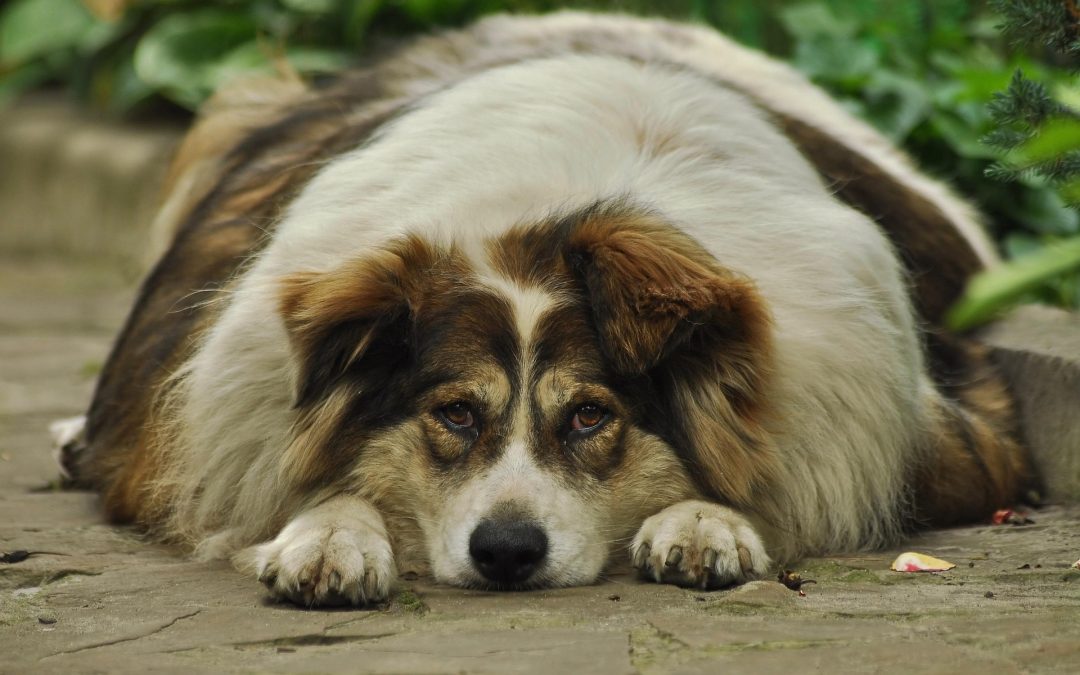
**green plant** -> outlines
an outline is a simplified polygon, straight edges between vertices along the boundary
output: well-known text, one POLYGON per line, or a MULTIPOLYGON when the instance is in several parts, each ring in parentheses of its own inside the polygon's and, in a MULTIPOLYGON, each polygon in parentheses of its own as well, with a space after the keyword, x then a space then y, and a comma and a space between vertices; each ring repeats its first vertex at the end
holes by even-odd
MULTIPOLYGON (((1016 70, 1006 90, 996 94, 988 110, 996 126, 984 139, 1003 154, 1001 160, 987 168, 986 176, 999 181, 1042 185, 1075 210, 1080 204, 1080 110, 1058 98, 1044 79, 1028 79, 1022 70, 1016 70)), ((1040 239, 1024 241, 1011 263, 972 279, 962 299, 950 314, 950 323, 959 329, 979 324, 1019 300, 1034 297, 1047 298, 1065 306, 1080 306, 1080 228, 1074 226, 1041 232, 1040 239)), ((1074 0, 995 0, 994 4, 1005 18, 1004 31, 1018 43, 1045 48, 1065 65, 1080 70, 1080 13, 1074 0)), ((1056 88, 1061 97, 1077 101, 1074 78, 1072 88, 1056 88)))
POLYGON ((1080 234, 1080 215, 1068 205, 1080 192, 1071 177, 1080 163, 1080 132, 1073 115, 1058 113, 1080 107, 1080 88, 1070 69, 1078 54, 1073 0, 765 0, 270 0, 14 0, 0 11, 0 101, 47 83, 62 83, 83 103, 121 115, 135 115, 167 105, 189 112, 225 81, 244 73, 290 70, 307 77, 338 70, 388 43, 413 33, 461 23, 494 11, 546 11, 566 7, 651 13, 710 23, 741 41, 784 58, 914 155, 921 165, 955 185, 988 215, 988 227, 1009 259, 1026 261, 1021 273, 1008 267, 990 281, 975 283, 952 319, 959 328, 974 325, 1018 298, 1074 307, 1080 304, 1080 279, 1064 261, 1072 249, 1055 247, 1080 234), (1003 20, 1010 28, 1011 42, 997 29, 1003 20), (1022 70, 1026 78, 1010 80, 1012 72, 1022 70), (1030 263, 1043 255, 1050 256, 1044 265, 1030 263))

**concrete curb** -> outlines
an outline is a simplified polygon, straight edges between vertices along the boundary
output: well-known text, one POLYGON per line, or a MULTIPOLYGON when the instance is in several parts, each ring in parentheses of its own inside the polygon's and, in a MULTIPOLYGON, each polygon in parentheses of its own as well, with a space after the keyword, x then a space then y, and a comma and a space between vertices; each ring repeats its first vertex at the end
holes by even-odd
POLYGON ((993 355, 1019 399, 1021 418, 1026 439, 1043 474, 1048 499, 1052 501, 1080 501, 1080 315, 1042 306, 1021 306, 982 332, 980 338, 994 349, 993 355))
POLYGON ((0 251, 22 255, 55 254, 97 258, 129 264, 141 272, 158 252, 149 227, 157 207, 166 169, 185 127, 180 122, 129 123, 93 117, 57 95, 38 95, 0 112, 0 251))

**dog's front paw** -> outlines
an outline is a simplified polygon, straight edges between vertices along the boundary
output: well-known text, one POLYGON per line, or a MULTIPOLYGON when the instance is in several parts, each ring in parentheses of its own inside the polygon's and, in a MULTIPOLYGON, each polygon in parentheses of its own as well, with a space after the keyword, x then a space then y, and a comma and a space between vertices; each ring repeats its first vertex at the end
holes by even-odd
POLYGON ((745 518, 729 508, 701 501, 684 501, 669 507, 646 520, 635 537, 630 549, 632 562, 642 575, 657 582, 712 589, 759 578, 768 571, 770 560, 759 537, 745 518))
POLYGON ((339 517, 325 511, 305 513, 293 521, 273 540, 254 548, 254 569, 274 597, 304 606, 364 605, 386 600, 396 575, 393 553, 380 518, 377 523, 366 523, 364 518, 339 517))

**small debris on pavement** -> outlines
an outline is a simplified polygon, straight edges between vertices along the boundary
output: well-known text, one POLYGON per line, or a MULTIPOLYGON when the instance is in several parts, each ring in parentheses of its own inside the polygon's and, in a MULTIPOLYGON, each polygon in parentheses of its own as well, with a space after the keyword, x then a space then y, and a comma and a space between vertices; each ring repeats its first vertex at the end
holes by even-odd
POLYGON ((1000 509, 993 514, 992 519, 992 524, 999 525, 1007 524, 1017 526, 1033 524, 1035 521, 1028 517, 1026 513, 1021 512, 1011 509, 1000 509))
POLYGON ((808 584, 817 584, 816 580, 810 579, 803 579, 799 573, 792 570, 784 570, 778 573, 778 581, 790 590, 797 591, 801 597, 805 597, 806 593, 802 590, 802 586, 808 584))
POLYGON ((893 571, 902 572, 937 572, 951 570, 957 566, 955 564, 927 555, 914 552, 905 552, 898 556, 893 562, 890 567, 893 571))
POLYGON ((0 554, 0 563, 10 563, 8 564, 18 563, 23 561, 30 557, 31 553, 26 550, 17 550, 0 554))
POLYGON ((69 555, 63 553, 44 551, 15 550, 5 553, 0 553, 0 563, 12 564, 16 563, 20 563, 35 555, 69 555))

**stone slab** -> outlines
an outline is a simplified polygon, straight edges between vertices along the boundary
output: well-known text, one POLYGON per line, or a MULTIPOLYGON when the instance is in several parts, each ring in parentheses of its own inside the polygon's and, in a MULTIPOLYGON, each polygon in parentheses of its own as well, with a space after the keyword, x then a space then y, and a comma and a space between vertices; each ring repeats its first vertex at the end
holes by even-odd
POLYGON ((1080 315, 1048 307, 1032 305, 1020 307, 982 332, 979 337, 994 348, 993 355, 1018 398, 1023 431, 1044 479, 1047 497, 1052 501, 1080 501, 1080 315))
POLYGON ((0 249, 25 255, 62 254, 103 259, 143 270, 160 250, 162 237, 151 232, 151 223, 160 200, 165 171, 186 124, 183 120, 142 122, 96 117, 74 105, 61 95, 33 95, 13 107, 0 109, 0 229, 0 249))
POLYGON ((511 594, 459 590, 419 580, 400 583, 391 602, 375 609, 312 611, 267 602, 262 586, 221 563, 195 563, 172 550, 147 543, 134 532, 102 523, 92 493, 52 491, 53 468, 45 425, 53 415, 79 413, 93 384, 87 359, 101 360, 133 294, 129 281, 111 269, 0 258, 1 353, 0 444, 0 551, 24 549, 46 552, 17 564, 0 564, 0 673, 291 672, 542 673, 785 673, 798 672, 1080 673, 1080 572, 1068 566, 1080 556, 1080 506, 1055 506, 1034 513, 1035 524, 1023 527, 982 525, 927 533, 892 550, 803 561, 799 571, 817 581, 803 598, 772 581, 755 582, 738 589, 708 593, 642 583, 619 569, 595 586, 511 594), (887 571, 891 558, 909 548, 956 562, 956 569, 943 574, 907 575, 887 571))

